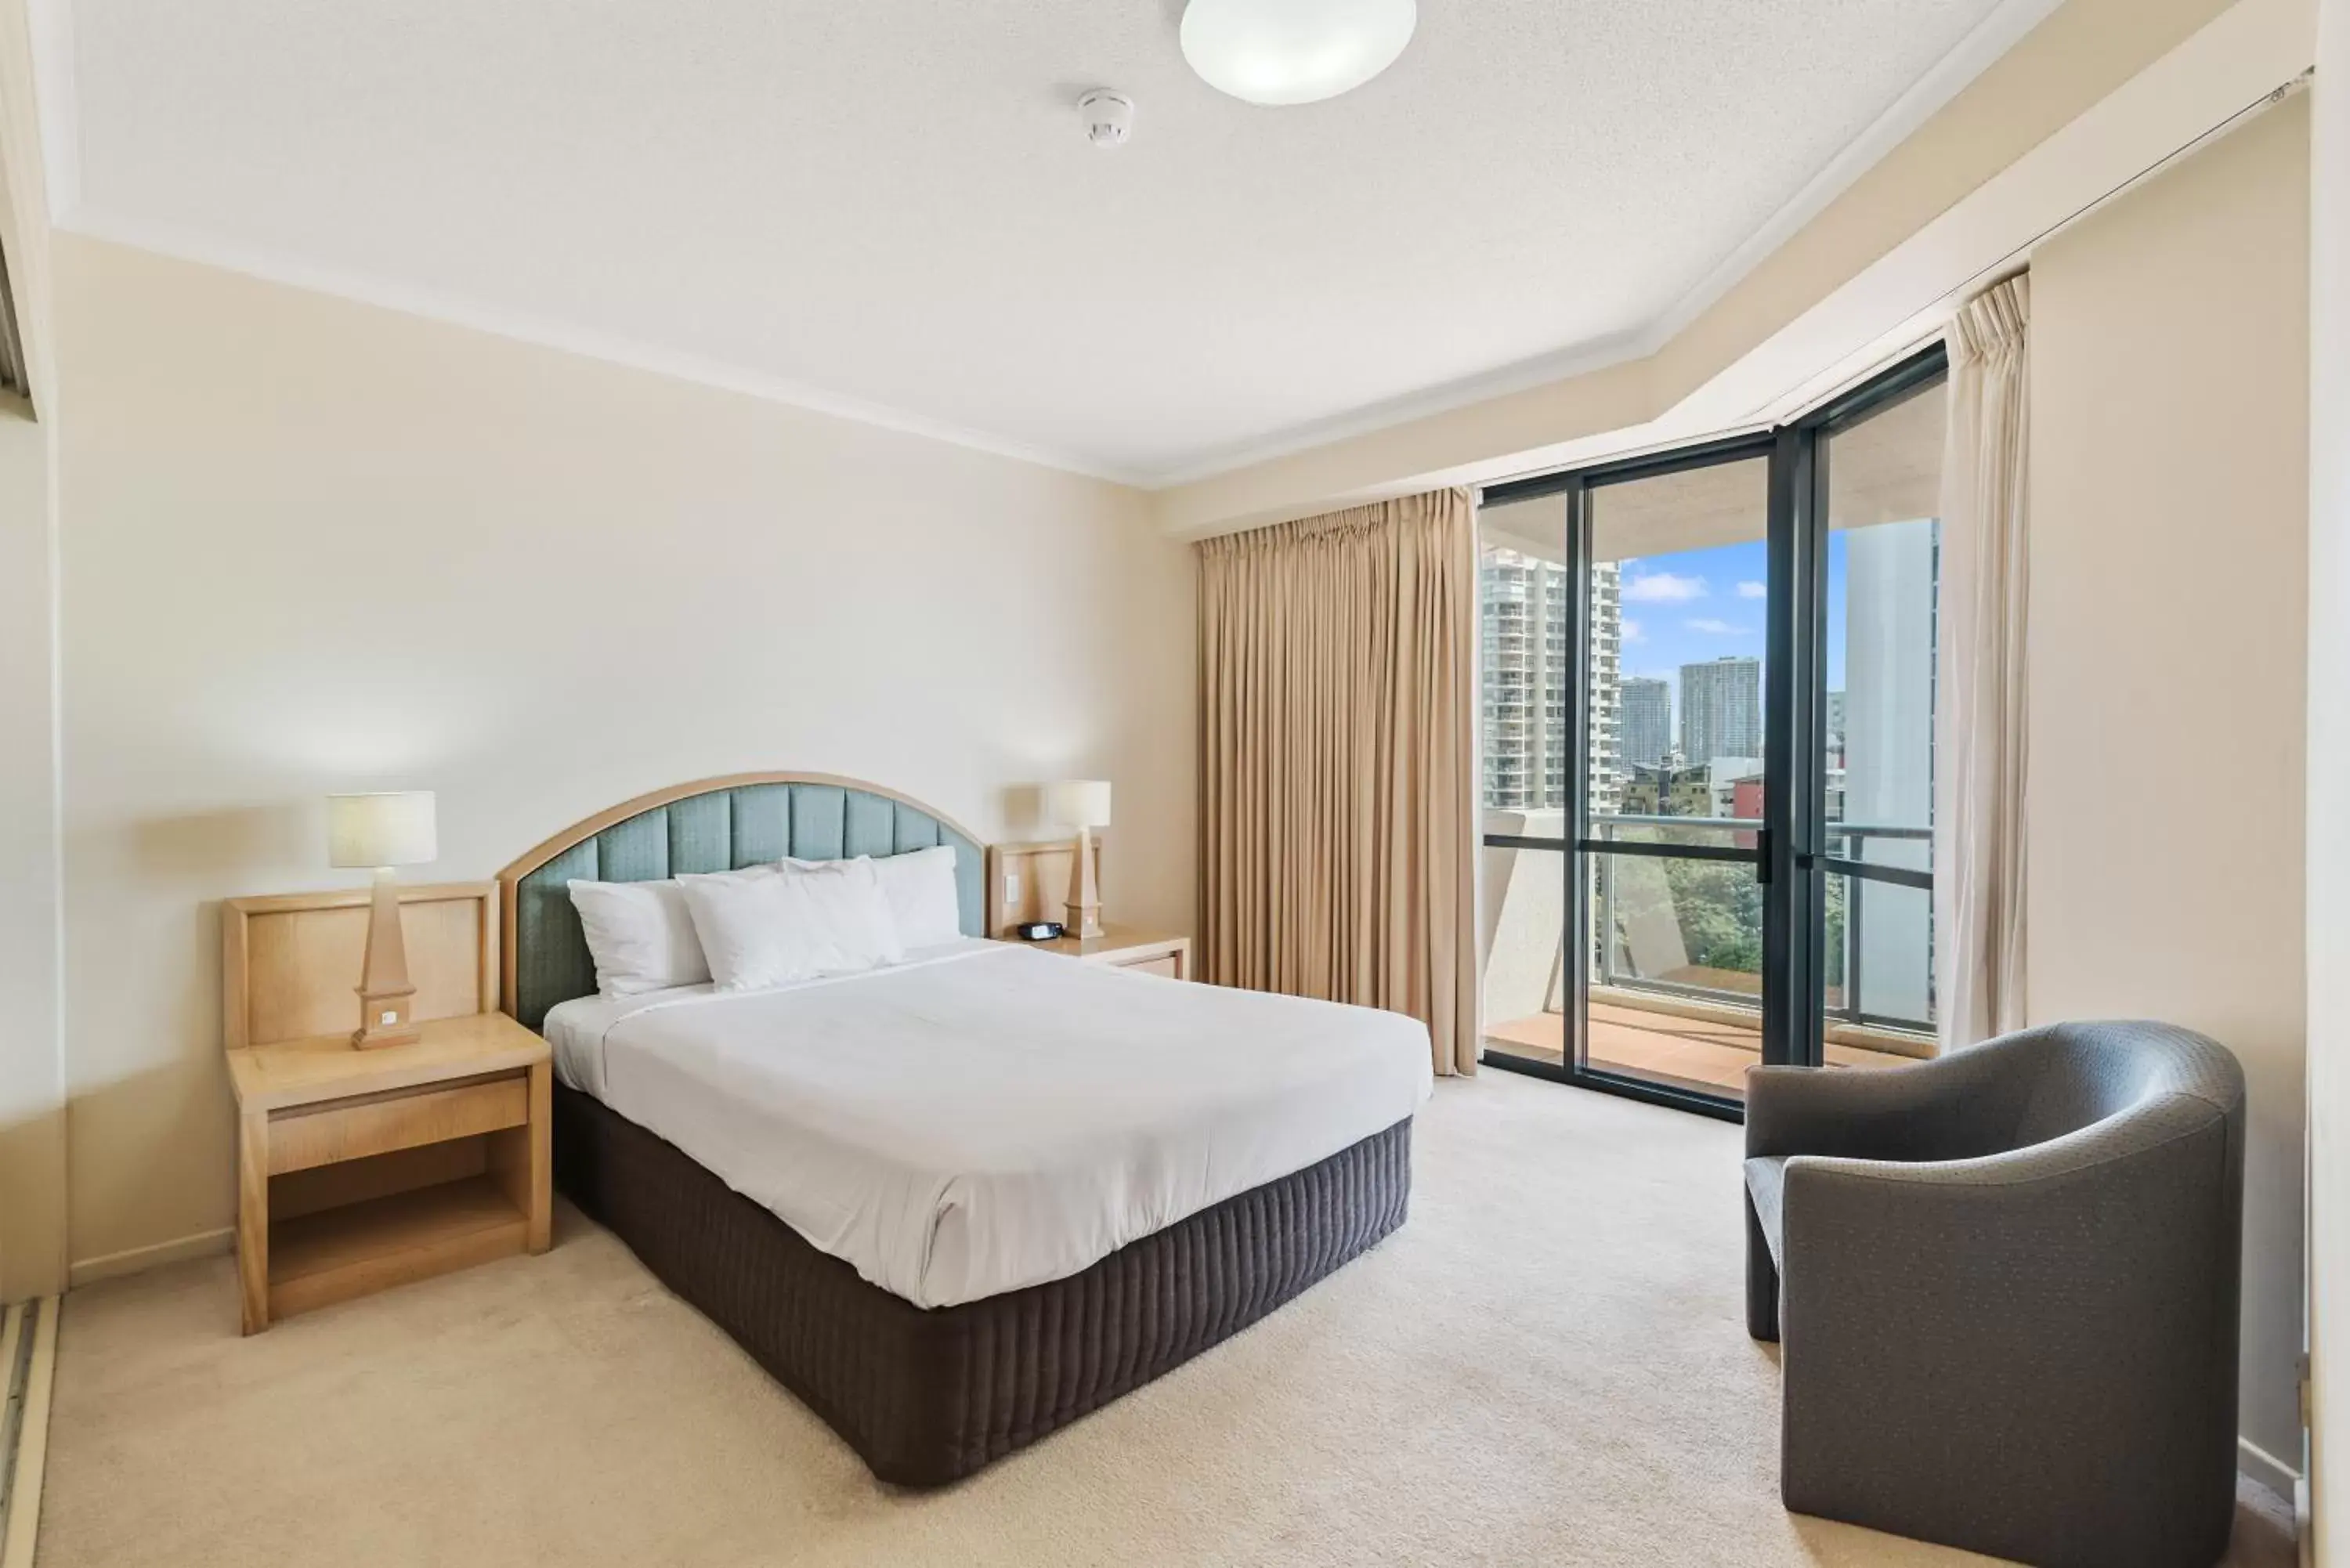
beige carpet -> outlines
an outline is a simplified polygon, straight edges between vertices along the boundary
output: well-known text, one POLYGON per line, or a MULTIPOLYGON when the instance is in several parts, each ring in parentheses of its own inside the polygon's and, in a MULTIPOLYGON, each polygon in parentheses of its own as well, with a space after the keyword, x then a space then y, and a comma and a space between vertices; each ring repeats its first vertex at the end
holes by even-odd
MULTIPOLYGON (((885 1564, 1224 1563, 1878 1564, 1911 1568, 1985 1561, 1784 1513, 1775 1497, 1776 1367, 1742 1330, 1737 1128, 1496 1072, 1441 1089, 1420 1122, 1414 1214, 1402 1232, 1264 1323, 1148 1388, 943 1495, 887 1493, 827 1431, 604 1233, 566 1210, 547 1257, 513 1260, 299 1318, 241 1341, 226 1260, 179 1266, 75 1293, 65 1310, 39 1559, 42 1568, 296 1564, 885 1564)), ((2266 1568, 2293 1555, 2272 1521, 2247 1511, 2231 1563, 2266 1568)))

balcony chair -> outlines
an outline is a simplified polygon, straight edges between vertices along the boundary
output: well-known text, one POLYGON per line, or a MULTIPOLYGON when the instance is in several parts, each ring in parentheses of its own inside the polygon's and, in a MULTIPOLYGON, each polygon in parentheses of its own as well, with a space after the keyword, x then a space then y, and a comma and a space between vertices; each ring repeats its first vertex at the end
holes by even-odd
POLYGON ((1788 1509, 2051 1568, 2209 1568, 2226 1550, 2234 1510, 2245 1098, 2242 1071, 2230 1052, 2198 1033, 2157 1023, 2100 1021, 2035 1027, 1916 1065, 1882 1070, 1758 1067, 1748 1074, 1745 1160, 1749 1331, 1783 1345, 1783 1499, 1788 1509))

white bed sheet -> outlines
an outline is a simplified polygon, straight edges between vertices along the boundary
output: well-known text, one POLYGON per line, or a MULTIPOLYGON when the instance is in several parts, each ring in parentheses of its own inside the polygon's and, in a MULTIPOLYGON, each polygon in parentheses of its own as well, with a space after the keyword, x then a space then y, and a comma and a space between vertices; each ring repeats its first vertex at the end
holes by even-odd
MULTIPOLYGON (((550 1043, 556 1077, 567 1085, 603 1099, 603 1064, 606 1035, 614 1025, 634 1013, 680 1002, 719 996, 712 981, 614 997, 596 993, 558 1003, 546 1012, 540 1032, 550 1043)), ((994 950, 1003 944, 977 938, 959 938, 951 942, 910 950, 896 969, 910 968, 994 950)), ((781 992, 879 978, 879 971, 805 981, 775 989, 781 992)))
POLYGON ((714 994, 709 987, 563 1002, 546 1020, 560 1078, 672 1143, 872 1282, 925 1307, 946 1306, 1076 1273, 1120 1247, 1225 1199, 1307 1167, 1414 1114, 1432 1090, 1426 1027, 1399 1014, 1135 974, 997 943, 970 940, 919 952, 889 969, 754 993, 714 994))

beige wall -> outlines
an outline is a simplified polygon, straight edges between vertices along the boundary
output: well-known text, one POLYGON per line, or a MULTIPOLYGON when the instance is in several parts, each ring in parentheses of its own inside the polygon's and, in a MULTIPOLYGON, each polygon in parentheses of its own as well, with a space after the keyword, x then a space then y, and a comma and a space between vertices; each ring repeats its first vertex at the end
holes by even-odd
MULTIPOLYGON (((2314 89, 2312 439, 2308 775, 2311 799, 2333 805, 2350 774, 2350 0, 2324 0, 2321 15, 2319 77, 2314 89)), ((2316 1561, 2321 1566, 2350 1564, 2350 813, 2328 809, 2313 815, 2308 846, 2310 1261, 2313 1454, 2309 1469, 2316 1525, 2316 1561)))
POLYGON ((2242 1431, 2285 1464, 2300 1462, 2293 1374, 2300 1334, 2304 961, 2303 889, 2308 317, 2308 102, 2300 98, 2273 109, 2047 244, 2033 259, 2028 1004, 2034 1020, 2121 1014, 2161 1017, 2206 1031, 2238 1053, 2251 1083, 2242 1431))
POLYGON ((224 1227, 233 1220, 231 1106, 220 1058, 213 899, 348 880, 323 865, 322 793, 409 785, 438 790, 442 860, 416 877, 485 877, 544 835, 648 787, 740 769, 789 767, 861 776, 904 790, 992 836, 1035 832, 1020 785, 1074 773, 1111 778, 1118 790, 1105 871, 1112 916, 1189 921, 1193 885, 1192 565, 1147 526, 1140 496, 1115 486, 89 241, 59 236, 56 270, 67 417, 63 429, 67 977, 73 1258, 84 1264, 224 1227))

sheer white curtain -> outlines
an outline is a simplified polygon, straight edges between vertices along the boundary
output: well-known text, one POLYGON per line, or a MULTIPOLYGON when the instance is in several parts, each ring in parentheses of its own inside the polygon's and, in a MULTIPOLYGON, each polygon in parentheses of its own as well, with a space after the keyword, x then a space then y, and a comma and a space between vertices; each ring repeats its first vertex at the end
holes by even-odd
POLYGON ((1965 306, 1950 328, 1950 425, 1943 473, 1935 881, 1938 1005, 1942 1048, 1970 1044, 2023 1025, 2025 1000, 2026 608, 2028 598, 2028 277, 2019 275, 1990 289, 1965 306))

